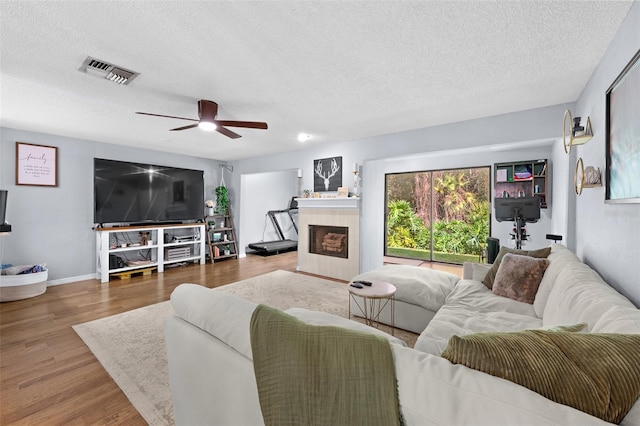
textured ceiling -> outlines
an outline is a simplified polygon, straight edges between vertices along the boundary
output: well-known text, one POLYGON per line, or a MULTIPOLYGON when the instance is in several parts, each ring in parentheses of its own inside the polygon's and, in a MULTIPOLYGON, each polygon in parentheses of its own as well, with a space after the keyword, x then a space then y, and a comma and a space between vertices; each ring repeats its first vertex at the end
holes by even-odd
POLYGON ((315 144, 345 141, 573 101, 578 97, 630 8, 633 1, 565 1, 327 2, 81 1, 5 1, 0 1, 0 122, 1 126, 225 160, 231 160, 299 149, 315 144), (195 128, 177 133, 167 131, 191 122, 135 115, 136 111, 197 118, 197 100, 203 98, 220 103, 218 119, 267 121, 269 130, 232 129, 244 137, 234 140, 195 128), (77 71, 88 55, 141 73, 129 85, 123 86, 77 71), (303 145, 296 140, 300 131, 314 136, 303 145))

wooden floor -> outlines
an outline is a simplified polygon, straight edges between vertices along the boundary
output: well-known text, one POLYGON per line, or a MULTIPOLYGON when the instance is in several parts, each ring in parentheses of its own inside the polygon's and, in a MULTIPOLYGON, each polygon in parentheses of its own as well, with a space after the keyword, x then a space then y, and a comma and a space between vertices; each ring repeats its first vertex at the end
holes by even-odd
POLYGON ((50 287, 45 294, 34 298, 0 304, 0 425, 26 424, 39 425, 71 425, 108 424, 145 425, 144 420, 74 331, 71 326, 167 300, 175 287, 184 282, 200 284, 211 288, 281 269, 295 272, 297 261, 297 251, 268 257, 250 255, 239 260, 231 259, 214 264, 194 265, 170 269, 162 274, 136 277, 126 280, 113 279, 107 284, 101 284, 97 279, 50 287))
POLYGON ((45 294, 34 298, 0 304, 0 425, 24 424, 41 425, 72 425, 105 424, 145 425, 146 423, 112 379, 70 326, 168 300, 175 286, 185 282, 196 283, 211 287, 215 287, 280 269, 295 272, 298 253, 291 252, 269 257, 250 255, 245 258, 226 260, 215 264, 193 265, 171 269, 162 273, 122 280, 113 279, 107 284, 101 284, 97 279, 49 287, 45 294))

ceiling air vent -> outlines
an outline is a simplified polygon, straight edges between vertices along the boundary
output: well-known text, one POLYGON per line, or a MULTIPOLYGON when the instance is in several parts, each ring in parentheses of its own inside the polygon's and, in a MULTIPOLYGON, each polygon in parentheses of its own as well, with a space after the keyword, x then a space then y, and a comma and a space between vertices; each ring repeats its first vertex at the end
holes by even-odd
POLYGON ((79 69, 79 71, 115 82, 115 83, 125 85, 129 84, 133 79, 139 75, 139 73, 99 60, 89 57, 87 57, 79 69))

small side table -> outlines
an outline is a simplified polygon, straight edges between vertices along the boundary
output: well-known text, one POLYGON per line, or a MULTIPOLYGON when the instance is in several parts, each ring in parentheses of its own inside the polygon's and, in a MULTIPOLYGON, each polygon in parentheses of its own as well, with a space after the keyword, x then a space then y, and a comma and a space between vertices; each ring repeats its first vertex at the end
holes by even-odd
POLYGON ((350 299, 349 304, 349 318, 351 318, 351 299, 359 309, 364 318, 367 325, 379 328, 379 323, 380 315, 387 305, 390 305, 391 315, 391 334, 394 335, 395 297, 396 287, 388 282, 372 280, 372 286, 363 286, 363 289, 348 286, 350 299), (354 296, 360 296, 362 303, 354 296))

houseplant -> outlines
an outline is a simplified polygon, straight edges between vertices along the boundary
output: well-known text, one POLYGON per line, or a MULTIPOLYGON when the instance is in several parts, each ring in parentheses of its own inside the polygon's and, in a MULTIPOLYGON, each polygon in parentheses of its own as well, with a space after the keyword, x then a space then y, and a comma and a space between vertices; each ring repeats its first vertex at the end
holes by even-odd
POLYGON ((215 188, 216 200, 216 209, 218 214, 226 214, 229 203, 228 191, 226 187, 221 185, 215 188))
POLYGON ((231 250, 230 245, 224 245, 222 246, 223 254, 225 255, 229 255, 231 254, 231 250))

